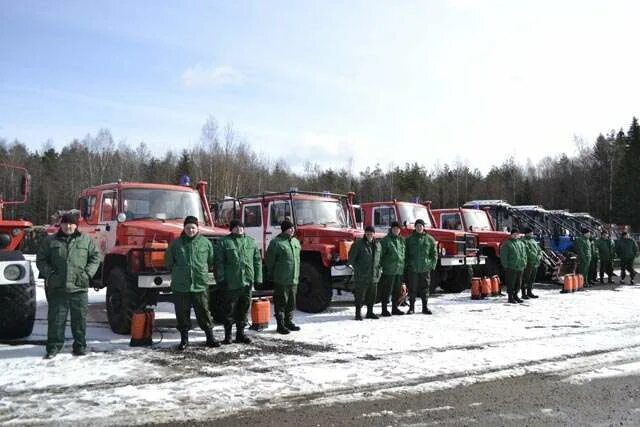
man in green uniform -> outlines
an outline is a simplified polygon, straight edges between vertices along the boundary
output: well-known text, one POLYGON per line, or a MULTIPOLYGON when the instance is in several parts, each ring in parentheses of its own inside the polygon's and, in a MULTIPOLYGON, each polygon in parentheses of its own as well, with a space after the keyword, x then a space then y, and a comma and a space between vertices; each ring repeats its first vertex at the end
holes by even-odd
POLYGON ((594 285, 597 279, 597 270, 599 258, 599 254, 595 235, 591 234, 589 241, 590 243, 591 255, 591 259, 589 271, 589 285, 594 285))
POLYGON ((218 286, 222 290, 225 337, 222 344, 231 344, 231 332, 233 323, 236 323, 236 337, 235 342, 247 344, 252 341, 243 333, 247 323, 247 314, 251 301, 251 292, 252 286, 262 284, 262 263, 260 253, 254 239, 244 234, 244 224, 238 220, 231 220, 230 225, 231 233, 220 240, 216 249, 216 261, 218 286))
POLYGON ((184 221, 183 231, 180 237, 170 244, 165 253, 165 265, 171 272, 171 287, 173 294, 177 326, 181 339, 178 350, 184 350, 188 345, 188 333, 191 328, 190 313, 193 306, 198 324, 205 333, 207 347, 216 347, 220 345, 213 335, 212 329, 213 324, 209 308, 209 270, 214 264, 214 251, 211 242, 205 237, 199 234, 199 228, 198 219, 193 216, 187 216, 184 221))
POLYGON ((48 304, 48 327, 46 351, 45 357, 49 359, 55 357, 64 345, 65 325, 68 313, 70 310, 71 328, 73 339, 72 355, 81 356, 86 354, 86 318, 88 307, 88 289, 91 279, 97 271, 100 263, 99 254, 92 240, 87 236, 78 232, 78 215, 67 213, 62 216, 59 232, 45 239, 38 251, 36 258, 36 264, 40 274, 45 280, 45 287, 48 304))
POLYGON ((380 292, 381 297, 382 309, 381 315, 385 317, 393 315, 401 315, 406 314, 398 308, 398 301, 400 294, 404 271, 405 257, 405 241, 400 235, 401 228, 399 222, 393 221, 389 233, 381 241, 381 256, 380 260, 382 269, 380 292), (389 299, 391 297, 392 309, 390 313, 387 308, 389 299))
POLYGON ((293 314, 296 304, 296 296, 299 279, 301 246, 299 240, 294 236, 295 232, 294 224, 290 221, 285 219, 281 224, 281 233, 270 242, 267 252, 266 265, 269 280, 274 283, 274 299, 275 315, 277 322, 277 332, 281 334, 287 334, 291 331, 299 331, 300 327, 293 322, 293 314))
POLYGON ((415 229, 411 235, 405 240, 406 250, 406 267, 408 279, 409 289, 410 306, 407 314, 413 314, 415 311, 415 301, 416 297, 420 297, 422 301, 422 314, 432 314, 428 307, 428 298, 430 290, 431 271, 433 271, 437 263, 437 246, 436 242, 432 236, 426 233, 424 220, 418 218, 415 223, 415 229))
POLYGON ((583 276, 585 286, 589 285, 588 284, 588 277, 592 253, 591 255, 590 233, 588 229, 582 229, 583 236, 576 238, 574 245, 574 251, 577 255, 577 273, 583 276))
POLYGON ((521 240, 524 245, 526 253, 527 261, 523 274, 522 288, 522 299, 537 298, 539 297, 532 292, 539 265, 540 265, 542 255, 541 250, 533 235, 533 231, 529 227, 523 230, 525 237, 521 240))
POLYGON ((623 232, 620 239, 617 240, 615 246, 616 252, 620 260, 621 271, 620 280, 620 284, 623 284, 627 270, 630 275, 630 284, 634 284, 635 271, 633 265, 634 265, 634 261, 638 254, 638 247, 635 241, 629 237, 627 232, 623 232))
POLYGON ((378 319, 378 316, 373 313, 373 306, 376 299, 377 285, 380 279, 381 273, 380 260, 381 248, 380 244, 374 237, 375 229, 371 226, 365 227, 365 234, 364 238, 358 239, 352 246, 349 251, 348 262, 352 266, 355 285, 354 291, 356 311, 355 320, 362 320, 361 311, 362 304, 366 304, 367 308, 366 318, 371 319, 378 319))
POLYGON ((520 240, 518 228, 512 228, 510 237, 503 243, 500 249, 500 258, 503 269, 504 269, 505 281, 507 289, 509 303, 519 303, 524 302, 517 295, 519 289, 521 288, 523 272, 527 263, 527 256, 525 248, 520 240))
POLYGON ((613 241, 610 239, 609 234, 605 229, 596 243, 600 260, 599 277, 600 283, 604 283, 604 273, 606 273, 608 277, 608 283, 613 283, 613 269, 612 262, 615 252, 613 241))

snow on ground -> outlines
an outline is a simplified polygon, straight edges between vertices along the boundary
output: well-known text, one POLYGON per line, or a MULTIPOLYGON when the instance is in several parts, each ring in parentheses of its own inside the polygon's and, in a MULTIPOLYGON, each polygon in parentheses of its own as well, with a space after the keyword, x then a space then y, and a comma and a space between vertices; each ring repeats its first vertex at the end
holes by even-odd
MULTIPOLYGON (((82 359, 70 356, 70 330, 64 353, 52 360, 42 360, 46 330, 46 301, 39 285, 37 321, 33 335, 22 345, 0 345, 0 423, 89 422, 93 424, 129 423, 209 418, 251 408, 313 404, 374 398, 406 393, 425 392, 494 379, 534 373, 556 375, 566 381, 579 382, 610 375, 627 375, 640 372, 640 337, 636 332, 640 322, 640 287, 624 286, 562 295, 556 285, 541 285, 540 298, 521 305, 508 305, 505 297, 472 301, 468 293, 439 295, 429 300, 433 315, 396 316, 377 320, 353 321, 352 295, 336 296, 336 301, 324 314, 295 313, 302 331, 285 336, 276 334, 273 322, 267 330, 251 335, 255 342, 248 346, 232 345, 210 350, 203 346, 204 334, 198 329, 190 334, 195 345, 183 354, 172 350, 178 340, 171 304, 159 305, 156 340, 163 340, 152 349, 128 347, 129 338, 111 333, 105 318, 104 291, 90 291, 88 342, 91 353, 82 359)), ((223 334, 219 326, 214 329, 217 336, 223 334)))

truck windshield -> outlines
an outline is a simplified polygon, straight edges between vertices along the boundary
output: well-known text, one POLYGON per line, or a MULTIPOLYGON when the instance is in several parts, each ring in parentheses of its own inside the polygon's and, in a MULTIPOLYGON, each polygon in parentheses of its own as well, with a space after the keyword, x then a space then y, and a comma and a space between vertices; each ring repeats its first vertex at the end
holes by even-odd
POLYGON ((312 224, 323 225, 327 225, 345 228, 348 224, 344 209, 341 203, 336 200, 294 200, 295 219, 298 225, 307 225, 312 224))
POLYGON ((204 222, 204 213, 200 201, 199 195, 194 192, 189 192, 172 190, 152 189, 125 189, 123 192, 123 208, 128 220, 132 220, 146 218, 152 218, 164 220, 178 219, 182 219, 188 216, 194 216, 198 218, 199 222, 204 222))
POLYGON ((465 221, 467 227, 467 231, 491 231, 492 229, 488 216, 486 212, 482 210, 467 209, 463 209, 463 213, 465 221))
POLYGON ((399 213, 399 217, 401 221, 406 223, 406 225, 413 225, 417 219, 422 219, 425 223, 426 228, 433 228, 429 213, 426 207, 421 205, 413 204, 398 204, 399 213))

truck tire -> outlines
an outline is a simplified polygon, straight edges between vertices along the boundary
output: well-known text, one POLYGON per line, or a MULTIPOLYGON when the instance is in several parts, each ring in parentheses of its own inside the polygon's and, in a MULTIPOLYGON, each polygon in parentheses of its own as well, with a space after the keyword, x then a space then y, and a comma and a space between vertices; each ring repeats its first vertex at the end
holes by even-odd
POLYGON ((119 334, 130 334, 131 326, 131 319, 133 312, 141 307, 142 303, 142 299, 139 293, 135 282, 127 276, 124 270, 120 267, 114 267, 109 273, 109 278, 106 296, 106 305, 109 324, 113 332, 119 334))
POLYGON ((465 267, 459 267, 454 269, 454 273, 448 276, 448 280, 442 281, 439 286, 447 293, 459 293, 470 287, 471 280, 473 271, 470 265, 465 267))
MULTIPOLYGON (((30 283, 26 284, 6 285, 0 285, 0 339, 15 339, 27 337, 32 334, 35 319, 36 307, 35 278, 30 267, 30 283)), ((16 252, 16 259, 24 260, 23 255, 16 252)))
POLYGON ((297 294, 296 303, 298 309, 304 312, 311 313, 318 313, 327 309, 331 302, 332 296, 332 288, 326 275, 323 271, 323 267, 314 262, 302 261, 300 271, 300 277, 297 294))

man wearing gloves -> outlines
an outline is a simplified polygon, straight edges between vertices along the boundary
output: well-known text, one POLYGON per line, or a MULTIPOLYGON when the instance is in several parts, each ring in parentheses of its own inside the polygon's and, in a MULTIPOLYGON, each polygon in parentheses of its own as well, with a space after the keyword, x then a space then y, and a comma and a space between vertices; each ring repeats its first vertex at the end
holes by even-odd
POLYGON ((36 264, 41 276, 45 278, 45 287, 48 304, 48 314, 47 318, 48 326, 46 350, 46 359, 54 358, 64 345, 65 327, 67 316, 70 310, 71 328, 73 339, 73 346, 72 355, 77 356, 82 356, 86 354, 86 319, 88 308, 88 289, 91 279, 97 271, 100 263, 99 254, 92 240, 78 231, 78 215, 67 213, 62 216, 59 231, 45 240, 38 250, 36 258, 36 264))
POLYGON ((262 283, 262 263, 260 253, 254 239, 244 234, 244 224, 235 219, 230 222, 230 234, 220 239, 216 253, 216 270, 218 285, 222 292, 223 302, 225 337, 222 344, 231 344, 231 332, 233 323, 236 323, 236 343, 250 344, 251 340, 244 333, 248 320, 247 314, 251 301, 251 287, 262 283))
POLYGON ((355 287, 354 291, 356 311, 355 316, 355 320, 362 321, 361 309, 364 303, 367 307, 366 318, 371 319, 378 319, 378 316, 373 313, 373 307, 376 298, 377 288, 381 273, 380 260, 381 246, 374 236, 375 229, 371 226, 365 227, 365 236, 354 243, 350 249, 348 260, 349 264, 353 267, 355 287))
POLYGON ((299 279, 301 244, 295 236, 295 229, 292 222, 285 219, 281 224, 281 233, 270 242, 267 252, 266 264, 268 277, 274 284, 274 304, 277 323, 277 332, 281 334, 287 334, 291 331, 297 331, 301 329, 293 321, 293 314, 296 304, 296 295, 299 279))
POLYGON ((433 313, 428 309, 428 298, 430 290, 431 271, 433 271, 437 263, 437 254, 436 241, 425 230, 425 222, 421 219, 415 220, 415 229, 411 235, 405 240, 406 250, 406 266, 409 288, 410 307, 407 314, 413 314, 415 310, 415 303, 416 297, 420 297, 422 301, 422 313, 429 315, 433 313))
POLYGON ((395 221, 391 223, 390 231, 381 241, 381 260, 382 274, 380 282, 380 291, 382 307, 381 315, 385 317, 393 315, 401 315, 406 314, 398 308, 398 300, 403 278, 405 259, 405 241, 400 235, 401 228, 399 222, 395 221), (389 297, 391 298, 392 308, 390 313, 387 308, 389 297))
POLYGON ((198 219, 193 216, 187 216, 184 221, 183 230, 181 236, 170 244, 165 253, 165 265, 171 272, 171 287, 173 294, 177 326, 181 336, 181 340, 177 350, 184 350, 188 345, 188 333, 191 328, 190 313, 193 306, 198 324, 205 333, 207 347, 216 347, 220 345, 213 335, 212 329, 213 325, 212 319, 209 309, 209 270, 214 264, 214 251, 211 242, 199 233, 198 219))

